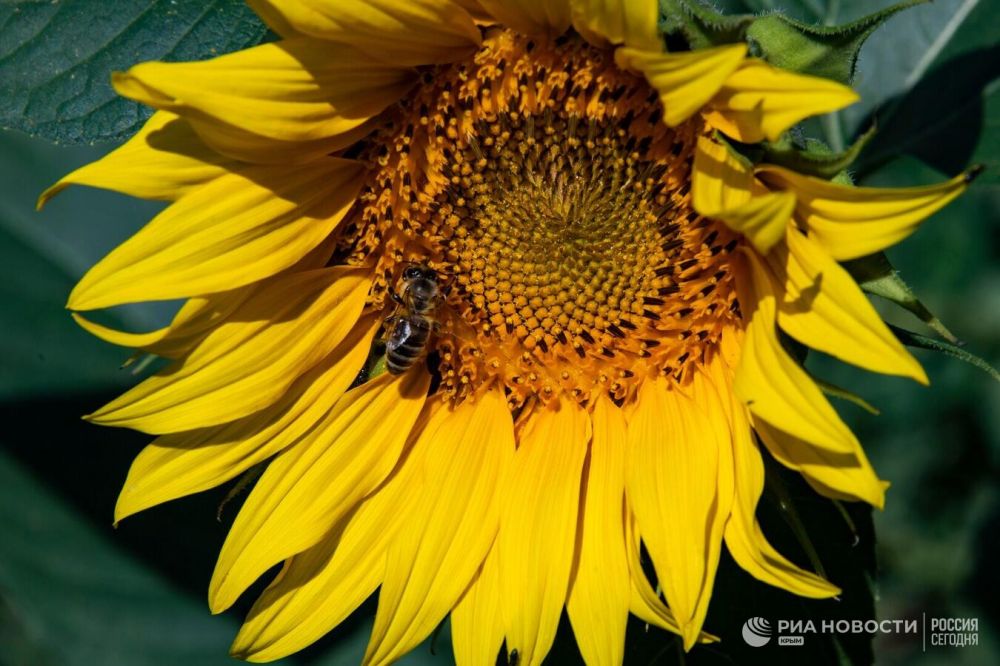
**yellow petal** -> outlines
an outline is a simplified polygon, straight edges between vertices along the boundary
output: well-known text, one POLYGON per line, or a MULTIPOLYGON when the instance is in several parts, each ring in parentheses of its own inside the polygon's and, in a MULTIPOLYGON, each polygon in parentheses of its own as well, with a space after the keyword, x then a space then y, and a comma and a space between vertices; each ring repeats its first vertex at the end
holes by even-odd
POLYGON ((297 263, 330 234, 352 206, 363 181, 364 169, 359 162, 327 157, 322 161, 299 167, 260 167, 218 178, 170 206, 91 269, 76 286, 68 299, 70 309, 89 310, 134 302, 185 297, 229 290, 270 276, 297 263))
MULTIPOLYGON (((261 282, 203 297, 189 298, 175 315, 170 325, 147 333, 132 333, 121 331, 95 323, 74 312, 70 314, 79 325, 93 335, 112 344, 140 349, 148 353, 167 358, 178 358, 187 354, 260 287, 261 282)), ((332 235, 285 272, 297 272, 317 269, 326 266, 335 248, 336 236, 332 235)))
POLYGON ((626 524, 626 545, 631 582, 630 603, 630 612, 644 622, 678 635, 682 633, 673 614, 650 584, 642 565, 641 550, 641 539, 634 513, 630 512, 626 524))
POLYGON ((828 598, 840 594, 840 589, 813 573, 803 570, 782 556, 766 539, 756 518, 756 508, 764 486, 764 467, 758 448, 753 439, 749 422, 744 407, 733 398, 729 409, 733 442, 733 457, 735 472, 735 500, 724 532, 727 549, 739 566, 759 580, 786 590, 796 595, 812 598, 828 598))
POLYGON ((821 494, 834 499, 852 501, 864 501, 880 509, 884 507, 885 493, 889 483, 879 480, 860 445, 856 445, 851 452, 833 452, 821 449, 811 444, 758 419, 754 419, 754 428, 773 456, 785 466, 801 473, 814 489, 821 494))
POLYGON ((665 53, 657 51, 644 51, 632 48, 619 48, 615 54, 616 63, 623 68, 639 71, 658 92, 664 109, 664 121, 671 126, 675 126, 686 120, 704 106, 720 89, 730 75, 743 61, 746 51, 746 44, 740 44, 680 53, 665 53))
POLYGON ((250 6, 285 37, 308 35, 352 46, 381 61, 400 65, 413 66, 451 62, 471 53, 482 41, 471 16, 462 7, 440 0, 339 0, 333 1, 315 0, 250 0, 250 6))
POLYGON ((722 533, 732 495, 731 470, 726 485, 719 486, 726 473, 720 473, 720 451, 728 451, 728 427, 717 400, 705 389, 698 389, 696 401, 660 379, 644 384, 629 422, 627 482, 628 498, 668 603, 679 626, 686 651, 697 641, 708 607, 721 548, 722 533))
POLYGON ((346 393, 326 416, 295 445, 285 450, 271 462, 242 507, 224 543, 209 588, 209 601, 213 612, 220 612, 230 606, 246 588, 273 565, 316 544, 386 478, 395 466, 413 425, 422 408, 429 385, 429 375, 425 372, 411 372, 399 377, 385 374, 346 393))
POLYGON ((112 190, 140 198, 173 201, 190 191, 238 167, 240 163, 217 153, 206 146, 188 124, 173 113, 158 111, 148 120, 140 131, 127 142, 107 155, 70 173, 45 191, 39 198, 37 205, 39 210, 53 197, 70 185, 83 185, 112 190))
POLYGON ((477 24, 493 24, 495 21, 483 8, 478 0, 450 0, 450 4, 459 6, 467 12, 473 17, 477 24))
POLYGON ((162 434, 221 424, 248 415, 272 405, 296 379, 333 351, 354 327, 364 305, 370 283, 363 268, 334 268, 295 274, 268 283, 208 335, 187 357, 143 382, 91 415, 89 420, 106 425, 129 427, 153 434, 162 434))
POLYGON ((799 74, 774 67, 759 59, 748 59, 730 76, 712 100, 711 107, 704 115, 707 121, 722 132, 742 142, 755 143, 764 139, 775 140, 788 128, 807 117, 835 111, 855 102, 860 98, 852 89, 831 80, 799 74))
POLYGON ((728 227, 746 237, 758 252, 765 255, 783 238, 791 220, 791 216, 795 206, 795 196, 787 191, 757 195, 743 205, 719 212, 715 217, 724 221, 728 227))
POLYGON ((501 606, 505 622, 508 650, 517 650, 520 666, 534 666, 541 663, 552 644, 566 598, 574 552, 581 487, 581 474, 591 433, 589 416, 574 403, 565 403, 554 409, 539 406, 527 419, 519 437, 519 447, 502 495, 501 527, 498 539, 501 606))
POLYGON ((819 447, 838 452, 850 452, 858 446, 857 440, 805 371, 782 347, 776 328, 776 298, 772 284, 773 278, 754 253, 748 251, 745 255, 747 266, 738 268, 736 280, 740 305, 745 317, 750 317, 742 354, 732 389, 755 416, 819 447))
MULTIPOLYGON (((840 589, 812 572, 803 570, 785 558, 767 541, 756 518, 756 508, 764 486, 764 469, 758 446, 752 434, 747 410, 731 392, 727 410, 733 437, 732 451, 735 473, 735 497, 725 531, 725 540, 728 551, 741 567, 757 579, 804 597, 827 598, 839 594, 840 589)), ((712 367, 717 386, 731 385, 733 372, 738 365, 739 351, 742 341, 738 330, 725 332, 722 341, 720 353, 725 362, 712 367)))
POLYGON ((174 112, 188 120, 205 143, 221 153, 252 162, 283 164, 311 160, 349 146, 360 138, 355 130, 362 130, 364 123, 397 100, 411 87, 416 75, 411 69, 380 63, 352 47, 307 37, 270 43, 203 61, 180 63, 145 62, 113 77, 112 82, 119 94, 163 110, 174 112))
POLYGON ((778 307, 778 323, 788 334, 808 346, 870 371, 909 377, 924 384, 929 382, 920 365, 891 332, 846 270, 836 263, 817 242, 791 227, 787 234, 787 242, 768 257, 768 262, 779 284, 784 284, 784 294, 778 307))
POLYGON ((625 542, 624 504, 626 425, 623 413, 604 396, 595 401, 592 414, 593 434, 584 480, 584 497, 577 550, 578 554, 567 603, 567 609, 577 643, 585 662, 592 665, 620 665, 623 658, 631 590, 625 542))
POLYGON ((112 344, 140 349, 166 358, 176 358, 189 350, 229 315, 253 293, 257 285, 253 285, 204 297, 190 298, 178 311, 170 325, 147 333, 131 333, 116 330, 91 321, 76 313, 71 313, 74 319, 80 326, 93 335, 112 344))
POLYGON ((793 191, 797 199, 796 216, 808 228, 809 232, 836 261, 843 261, 864 256, 896 244, 911 234, 921 222, 961 194, 978 173, 976 168, 943 183, 922 187, 890 189, 846 186, 807 176, 777 166, 765 165, 758 168, 759 177, 773 187, 793 191))
POLYGON ((500 23, 521 33, 533 35, 561 35, 570 27, 571 21, 570 0, 478 0, 478 4, 500 23))
POLYGON ((369 664, 391 663, 423 641, 453 608, 485 559, 494 541, 499 523, 499 507, 496 500, 498 483, 516 449, 511 415, 501 390, 491 388, 475 399, 466 401, 452 411, 446 403, 438 406, 414 444, 414 451, 422 449, 422 466, 416 471, 417 499, 399 510, 405 513, 402 527, 390 546, 375 622, 364 663, 369 664))
POLYGON ((656 0, 571 0, 573 23, 576 30, 592 42, 597 43, 604 40, 613 44, 623 44, 630 47, 656 52, 663 50, 663 43, 658 31, 659 6, 656 0), (599 42, 596 37, 604 38, 599 42))
MULTIPOLYGON (((657 591, 653 589, 642 567, 641 541, 635 516, 627 506, 626 535, 626 547, 630 573, 631 585, 630 612, 644 622, 680 636, 681 630, 672 612, 663 602, 657 591)), ((701 630, 698 636, 698 643, 711 643, 720 641, 718 637, 701 630)))
POLYGON ((295 442, 319 421, 352 383, 366 360, 379 322, 372 316, 360 322, 346 339, 318 366, 300 378, 275 405, 260 412, 215 428, 203 428, 160 437, 143 449, 133 462, 115 508, 115 521, 161 503, 217 486, 270 458, 295 442))
POLYGON ((454 656, 457 666, 494 666, 504 639, 503 619, 501 615, 497 547, 494 545, 481 567, 478 575, 469 586, 451 614, 451 630, 454 656))
POLYGON ((753 196, 755 184, 752 164, 723 143, 707 136, 700 136, 697 143, 692 176, 692 203, 696 210, 703 215, 713 217, 722 211, 739 207, 749 202, 753 196))
POLYGON ((387 547, 403 523, 403 515, 399 508, 417 499, 411 462, 415 459, 409 458, 378 491, 362 502, 357 511, 327 534, 320 543, 287 560, 280 574, 268 587, 254 605, 231 648, 233 656, 255 662, 270 662, 296 652, 313 643, 348 617, 381 583, 385 568, 387 547))
MULTIPOLYGON (((374 530, 368 530, 367 541, 360 546, 352 544, 350 551, 351 567, 345 566, 339 552, 330 555, 330 545, 322 543, 288 560, 274 580, 255 603, 230 648, 230 656, 250 663, 269 663, 300 651, 316 642, 343 622, 378 589, 385 565, 385 546, 374 530)), ((339 548, 348 538, 337 533, 329 536, 339 548)))
POLYGON ((754 178, 752 165, 721 142, 702 135, 698 140, 692 177, 692 202, 696 210, 703 215, 722 220, 731 228, 747 237, 758 251, 765 254, 783 237, 795 205, 795 197, 790 192, 770 193, 754 178))

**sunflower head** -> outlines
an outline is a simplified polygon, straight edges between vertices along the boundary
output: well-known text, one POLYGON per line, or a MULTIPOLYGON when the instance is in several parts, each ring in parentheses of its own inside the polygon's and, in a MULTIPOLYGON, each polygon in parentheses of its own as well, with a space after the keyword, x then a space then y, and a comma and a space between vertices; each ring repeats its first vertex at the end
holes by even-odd
POLYGON ((546 402, 567 397, 585 406, 599 392, 620 402, 631 396, 644 377, 663 375, 681 379, 688 364, 701 361, 733 314, 735 300, 726 259, 740 241, 725 225, 700 216, 690 204, 690 175, 697 137, 707 131, 703 122, 691 120, 674 129, 665 125, 658 94, 643 77, 617 67, 611 47, 595 47, 576 34, 532 37, 494 26, 486 31, 481 48, 469 60, 438 66, 423 75, 422 85, 386 113, 387 123, 358 146, 359 158, 374 166, 359 195, 359 214, 343 226, 338 248, 348 262, 375 266, 371 306, 393 311, 403 266, 419 263, 433 266, 446 280, 441 332, 429 344, 430 369, 440 377, 442 391, 459 400, 487 385, 503 386, 512 409, 530 399, 546 402))
POLYGON ((883 505, 884 489, 857 441, 796 357, 787 352, 788 338, 872 371, 927 380, 839 263, 881 251, 964 190, 972 172, 938 185, 900 190, 860 188, 789 168, 787 129, 807 117, 840 109, 858 97, 842 83, 781 68, 750 54, 739 30, 718 28, 714 43, 658 34, 658 3, 575 0, 295 0, 250 2, 283 39, 200 63, 144 63, 114 78, 117 91, 158 109, 138 136, 102 160, 65 177, 43 199, 71 183, 107 187, 173 204, 86 274, 69 299, 77 311, 154 299, 187 298, 170 327, 142 335, 109 330, 76 315, 82 325, 103 338, 176 361, 90 416, 94 422, 136 428, 159 436, 134 462, 115 517, 219 484, 268 463, 231 528, 210 587, 211 607, 222 612, 275 563, 284 567, 255 605, 233 648, 237 655, 262 662, 295 652, 335 627, 378 588, 379 606, 365 663, 391 662, 418 643, 450 614, 458 662, 492 664, 503 644, 525 664, 538 664, 549 650, 564 607, 587 663, 621 663, 628 613, 681 636, 685 649, 715 638, 702 632, 722 548, 758 579, 806 597, 833 597, 838 587, 776 553, 754 517, 763 482, 762 447, 826 496, 883 505), (391 372, 361 372, 386 354, 391 372), (656 576, 641 566, 645 549, 656 576))

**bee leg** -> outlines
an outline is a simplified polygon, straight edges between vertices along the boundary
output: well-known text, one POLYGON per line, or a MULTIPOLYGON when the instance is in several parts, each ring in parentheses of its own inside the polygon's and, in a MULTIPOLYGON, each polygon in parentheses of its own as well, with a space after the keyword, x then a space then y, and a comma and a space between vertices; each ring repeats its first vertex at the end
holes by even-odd
POLYGON ((399 305, 403 305, 405 303, 404 302, 402 298, 399 294, 394 291, 389 293, 393 301, 399 305))

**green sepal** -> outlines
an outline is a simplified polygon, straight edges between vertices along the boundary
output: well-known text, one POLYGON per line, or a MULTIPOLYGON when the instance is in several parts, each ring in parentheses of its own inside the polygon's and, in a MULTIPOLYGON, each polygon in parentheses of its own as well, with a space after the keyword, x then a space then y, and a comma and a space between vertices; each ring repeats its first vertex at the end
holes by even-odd
MULTIPOLYGON (((830 500, 833 504, 849 529, 853 536, 854 540, 852 547, 857 546, 860 542, 860 535, 856 524, 854 520, 850 515, 843 502, 839 500, 830 500)), ((874 581, 869 577, 869 584, 874 584, 874 581)))
POLYGON ((827 78, 849 85, 853 78, 860 49, 870 34, 891 16, 904 9, 927 2, 929 0, 907 0, 848 24, 840 26, 813 26, 796 21, 778 13, 770 14, 756 19, 747 27, 746 36, 752 47, 756 48, 763 58, 773 65, 805 74, 827 78))
POLYGON ((230 489, 218 505, 216 517, 217 522, 222 522, 222 515, 225 508, 231 501, 257 481, 267 468, 267 461, 263 461, 253 466, 243 473, 236 482, 230 489))
POLYGON ((372 359, 369 359, 369 363, 367 368, 368 380, 373 379, 387 372, 386 360, 384 354, 382 354, 372 359))
POLYGON ((748 27, 756 19, 751 15, 741 15, 729 16, 721 14, 707 7, 696 0, 660 0, 660 32, 669 37, 681 37, 691 49, 704 48, 743 41, 748 27))
POLYGON ((787 134, 780 140, 774 143, 764 142, 761 146, 762 153, 760 161, 785 167, 802 174, 830 180, 846 170, 857 158, 865 147, 874 136, 876 127, 873 125, 848 148, 840 152, 834 152, 822 141, 810 137, 799 143, 788 138, 787 134))
POLYGON ((844 267, 867 293, 879 296, 899 306, 913 314, 953 345, 959 342, 958 338, 950 332, 940 320, 920 301, 894 268, 884 253, 879 252, 871 255, 842 263, 844 267))
MULTIPOLYGON (((767 492, 766 496, 773 502, 782 518, 790 529, 805 553, 813 570, 822 578, 828 579, 827 574, 815 545, 807 530, 805 523, 800 516, 790 492, 780 474, 774 469, 773 464, 765 463, 765 488, 767 492)), ((759 445, 764 446, 762 441, 759 445)))
POLYGON ((982 358, 971 353, 955 344, 921 335, 889 324, 890 329, 904 345, 939 352, 968 363, 982 370, 988 374, 996 381, 1000 382, 1000 372, 982 358))
POLYGON ((851 403, 876 416, 880 415, 880 411, 863 398, 849 390, 816 377, 810 374, 811 379, 816 383, 823 393, 851 403))
POLYGON ((376 339, 373 344, 365 363, 358 376, 352 385, 352 388, 365 383, 387 372, 385 353, 385 340, 376 339))

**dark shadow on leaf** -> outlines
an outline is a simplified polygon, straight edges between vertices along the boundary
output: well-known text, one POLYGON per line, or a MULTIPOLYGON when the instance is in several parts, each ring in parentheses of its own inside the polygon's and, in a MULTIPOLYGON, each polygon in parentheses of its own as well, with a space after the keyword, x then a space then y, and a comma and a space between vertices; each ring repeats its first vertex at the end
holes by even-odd
POLYGON ((881 129, 862 153, 857 163, 858 180, 862 180, 883 164, 904 154, 915 156, 945 174, 953 175, 968 166, 984 128, 984 110, 983 89, 1000 76, 1000 45, 986 49, 980 49, 957 57, 933 70, 904 95, 894 98, 858 126, 867 127, 876 121, 881 129))
MULTIPOLYGON (((195 600, 204 604, 206 622, 211 618, 206 600, 208 584, 215 562, 238 507, 228 508, 221 523, 216 519, 219 504, 226 495, 230 484, 155 507, 123 520, 116 530, 111 524, 114 504, 132 459, 153 437, 124 429, 98 427, 82 421, 78 416, 111 399, 113 395, 86 395, 0 403, 0 418, 4 424, 3 444, 6 452, 55 492, 98 534, 160 575, 195 600)), ((374 614, 374 600, 369 600, 338 628, 293 658, 296 665, 321 661, 324 654, 352 638, 374 614)), ((255 600, 278 571, 277 566, 252 585, 228 613, 236 620, 243 620, 255 600)), ((241 504, 246 495, 234 499, 232 504, 241 504)), ((68 542, 62 547, 71 551, 75 544, 68 542)), ((0 608, 0 623, 4 622, 4 611, 0 608)), ((6 637, 0 628, 0 640, 6 637)), ((46 663, 42 660, 22 663, 46 663)))

